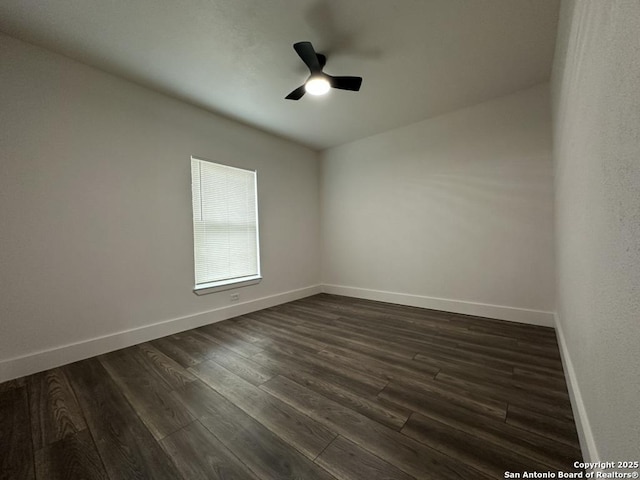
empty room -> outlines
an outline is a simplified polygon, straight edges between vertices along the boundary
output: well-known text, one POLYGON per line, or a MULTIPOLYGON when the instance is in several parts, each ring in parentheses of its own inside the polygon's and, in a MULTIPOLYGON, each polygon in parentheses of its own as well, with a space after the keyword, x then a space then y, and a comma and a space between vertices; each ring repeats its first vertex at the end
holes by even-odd
POLYGON ((2 0, 0 4, 0 479, 484 480, 510 478, 638 478, 640 467, 640 2, 636 0, 223 0, 194 1, 2 0))

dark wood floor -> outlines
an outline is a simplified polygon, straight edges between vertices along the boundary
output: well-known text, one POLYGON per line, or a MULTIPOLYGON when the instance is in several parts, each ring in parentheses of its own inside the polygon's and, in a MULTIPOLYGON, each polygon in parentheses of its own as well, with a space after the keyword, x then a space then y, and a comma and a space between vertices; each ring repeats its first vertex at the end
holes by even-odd
POLYGON ((554 331, 544 328, 328 295, 319 295, 157 340, 6 383, 0 385, 0 478, 5 479, 265 479, 350 479, 504 479, 504 472, 572 470, 571 465, 581 457, 554 331))

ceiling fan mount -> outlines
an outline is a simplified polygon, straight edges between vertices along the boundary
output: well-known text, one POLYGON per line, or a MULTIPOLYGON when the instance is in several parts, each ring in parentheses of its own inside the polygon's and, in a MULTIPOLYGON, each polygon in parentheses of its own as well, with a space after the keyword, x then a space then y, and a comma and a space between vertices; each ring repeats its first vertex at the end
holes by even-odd
POLYGON ((327 93, 330 88, 352 91, 359 91, 362 83, 362 77, 346 76, 332 76, 322 72, 327 60, 325 55, 317 53, 309 41, 295 43, 293 47, 310 71, 310 75, 305 83, 291 92, 285 98, 291 100, 299 100, 305 93, 309 93, 313 95, 321 95, 327 93))

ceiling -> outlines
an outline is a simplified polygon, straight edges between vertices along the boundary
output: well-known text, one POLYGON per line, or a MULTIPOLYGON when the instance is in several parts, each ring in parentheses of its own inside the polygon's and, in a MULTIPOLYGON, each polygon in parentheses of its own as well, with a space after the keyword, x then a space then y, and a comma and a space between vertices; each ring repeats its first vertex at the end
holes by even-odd
POLYGON ((321 150, 520 90, 549 79, 554 50, 559 0, 133 0, 1 0, 0 5, 0 30, 7 34, 44 47, 209 110, 321 150), (325 97, 304 96, 299 102, 283 99, 287 94, 304 82, 309 72, 291 47, 294 42, 310 40, 319 52, 327 54, 327 74, 363 76, 364 80, 360 93, 333 90, 325 97))

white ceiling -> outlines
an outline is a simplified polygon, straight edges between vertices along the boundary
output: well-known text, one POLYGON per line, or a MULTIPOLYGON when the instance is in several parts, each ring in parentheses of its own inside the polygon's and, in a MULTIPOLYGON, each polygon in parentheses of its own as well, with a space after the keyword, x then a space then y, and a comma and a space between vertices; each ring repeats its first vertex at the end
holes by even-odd
POLYGON ((0 30, 10 35, 47 48, 202 107, 318 149, 324 149, 526 88, 549 79, 552 61, 559 5, 558 0, 84 0, 1 0, 0 5, 0 30), (294 42, 310 40, 319 52, 329 54, 325 72, 335 75, 356 75, 365 78, 360 93, 333 90, 324 98, 307 95, 297 102, 283 98, 306 79, 308 71, 291 46, 294 42))

